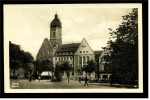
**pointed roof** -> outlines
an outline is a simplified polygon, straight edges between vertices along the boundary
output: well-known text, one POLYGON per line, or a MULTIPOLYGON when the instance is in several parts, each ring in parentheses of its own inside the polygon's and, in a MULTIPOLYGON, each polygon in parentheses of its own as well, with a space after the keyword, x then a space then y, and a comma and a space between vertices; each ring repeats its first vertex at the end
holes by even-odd
POLYGON ((59 19, 57 14, 55 14, 55 17, 52 21, 50 25, 52 27, 61 27, 61 21, 59 19))
POLYGON ((38 60, 43 59, 48 59, 51 55, 52 57, 52 46, 48 39, 46 38, 45 38, 38 52, 36 59, 38 60))

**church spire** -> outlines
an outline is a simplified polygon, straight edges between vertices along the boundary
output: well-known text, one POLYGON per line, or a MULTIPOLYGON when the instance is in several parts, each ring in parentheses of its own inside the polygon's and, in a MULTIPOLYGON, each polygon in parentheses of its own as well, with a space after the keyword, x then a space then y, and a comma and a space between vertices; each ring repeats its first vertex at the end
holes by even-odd
POLYGON ((55 15, 55 18, 58 18, 57 12, 55 15))
POLYGON ((62 31, 61 22, 58 17, 57 12, 54 16, 54 18, 51 23, 50 26, 50 41, 54 48, 55 46, 56 48, 60 46, 62 43, 62 33, 61 35, 62 31))
POLYGON ((61 27, 61 22, 58 17, 57 13, 56 13, 54 18, 52 22, 51 23, 51 27, 61 27))

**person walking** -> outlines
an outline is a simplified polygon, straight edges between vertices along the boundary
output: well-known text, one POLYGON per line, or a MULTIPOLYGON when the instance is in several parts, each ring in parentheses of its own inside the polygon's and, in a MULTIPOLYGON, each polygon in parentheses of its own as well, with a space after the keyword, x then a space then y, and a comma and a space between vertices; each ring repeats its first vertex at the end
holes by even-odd
POLYGON ((79 76, 79 82, 81 85, 81 76, 79 76))
POLYGON ((88 86, 88 78, 86 74, 84 86, 88 86))
POLYGON ((38 77, 39 83, 41 79, 41 78, 40 74, 38 77))

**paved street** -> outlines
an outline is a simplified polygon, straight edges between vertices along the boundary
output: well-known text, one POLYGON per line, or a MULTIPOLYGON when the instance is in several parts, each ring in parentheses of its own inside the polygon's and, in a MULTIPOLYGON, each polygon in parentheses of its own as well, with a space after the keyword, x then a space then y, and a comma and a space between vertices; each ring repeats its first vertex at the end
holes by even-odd
MULTIPOLYGON (((62 89, 60 88, 67 89, 71 89, 76 88, 74 89, 83 88, 94 88, 92 89, 97 88, 101 88, 105 89, 109 88, 107 89, 116 88, 118 87, 114 87, 113 85, 113 87, 108 84, 110 83, 101 84, 103 83, 89 83, 89 85, 88 86, 84 86, 84 82, 79 83, 78 81, 70 80, 70 82, 68 85, 67 80, 65 80, 61 82, 52 82, 48 80, 42 80, 38 81, 40 80, 35 80, 30 82, 27 80, 11 80, 11 88, 22 89, 62 89)), ((120 86, 119 88, 121 88, 120 86)))

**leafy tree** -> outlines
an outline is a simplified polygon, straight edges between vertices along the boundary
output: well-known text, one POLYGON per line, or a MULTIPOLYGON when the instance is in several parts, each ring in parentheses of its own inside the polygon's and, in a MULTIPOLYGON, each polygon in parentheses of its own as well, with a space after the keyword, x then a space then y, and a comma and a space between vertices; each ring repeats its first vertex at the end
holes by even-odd
POLYGON ((70 73, 72 69, 72 68, 69 63, 70 62, 65 61, 62 65, 62 70, 66 73, 68 82, 69 85, 70 76, 70 73))
POLYGON ((95 51, 95 57, 96 67, 95 71, 97 80, 99 80, 100 75, 99 77, 100 74, 99 63, 99 57, 101 56, 102 52, 103 51, 99 51, 96 53, 95 51))
POLYGON ((55 69, 54 75, 56 79, 56 81, 62 81, 62 72, 61 65, 58 63, 57 62, 55 69))
MULTIPOLYGON (((10 42, 9 43, 9 57, 10 65, 10 69, 13 70, 13 74, 16 74, 15 73, 16 69, 21 65, 21 63, 19 59, 20 47, 19 45, 14 44, 10 42)), ((14 75, 13 75, 13 76, 14 76, 14 75)))
POLYGON ((91 60, 87 62, 87 66, 84 66, 82 70, 86 72, 86 76, 89 72, 90 77, 91 75, 91 73, 96 71, 96 63, 92 60, 91 60))
POLYGON ((107 60, 112 68, 112 81, 110 82, 114 82, 126 84, 134 84, 134 82, 138 80, 138 9, 134 8, 135 9, 132 9, 131 13, 127 14, 128 15, 123 16, 123 20, 122 22, 117 29, 113 31, 110 29, 111 30, 110 34, 112 38, 112 40, 107 42, 109 46, 110 47, 106 48, 110 50, 109 55, 107 55, 105 56, 105 60, 107 60))
POLYGON ((15 44, 11 42, 9 42, 9 54, 10 68, 13 72, 13 76, 15 76, 16 70, 17 69, 21 67, 25 69, 26 72, 30 70, 31 68, 31 66, 27 66, 30 64, 28 63, 33 63, 33 59, 32 55, 28 52, 26 52, 20 49, 20 46, 15 44))
MULTIPOLYGON (((120 24, 118 28, 115 28, 117 29, 111 32, 110 31, 110 35, 112 36, 112 38, 116 39, 116 41, 121 40, 125 42, 131 43, 132 44, 136 44, 138 36, 138 9, 136 8, 134 8, 130 13, 124 16, 122 16, 123 20, 121 24, 120 24)), ((112 30, 111 28, 110 30, 112 30)))
POLYGON ((43 72, 44 71, 51 71, 52 73, 52 79, 50 80, 53 80, 53 76, 54 72, 53 63, 51 60, 45 59, 47 60, 41 60, 43 61, 38 60, 35 62, 36 64, 35 63, 36 67, 36 72, 39 74, 43 72))

